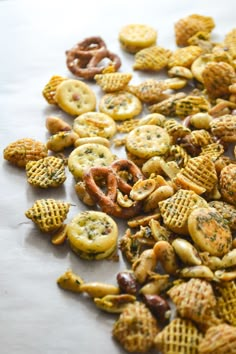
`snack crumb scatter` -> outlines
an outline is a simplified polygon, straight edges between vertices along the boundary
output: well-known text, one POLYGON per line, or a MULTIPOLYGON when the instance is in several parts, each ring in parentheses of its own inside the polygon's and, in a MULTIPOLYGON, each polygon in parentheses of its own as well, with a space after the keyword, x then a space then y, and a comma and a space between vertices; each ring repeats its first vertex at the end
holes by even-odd
POLYGON ((41 232, 51 235, 50 246, 67 247, 82 262, 99 263, 124 259, 126 268, 114 274, 114 282, 101 282, 93 272, 94 281, 87 281, 70 269, 56 280, 60 288, 89 298, 97 311, 101 310, 117 316, 109 334, 128 352, 148 353, 153 349, 166 353, 234 353, 236 349, 235 325, 236 321, 236 303, 235 299, 236 263, 235 233, 236 227, 236 166, 235 157, 236 127, 236 76, 235 72, 236 36, 234 29, 226 34, 221 43, 216 43, 210 38, 215 25, 213 17, 197 14, 192 14, 175 21, 173 32, 177 48, 171 49, 157 45, 157 30, 146 24, 128 24, 120 29, 117 40, 122 54, 131 58, 129 71, 118 71, 122 66, 121 57, 110 51, 101 36, 86 37, 66 52, 66 67, 75 78, 53 75, 41 92, 51 109, 58 110, 65 116, 50 115, 44 121, 49 137, 45 143, 29 138, 23 138, 9 144, 3 151, 3 158, 14 165, 25 169, 26 181, 35 187, 33 193, 50 193, 53 188, 66 185, 68 172, 74 183, 74 195, 78 197, 72 218, 65 223, 72 203, 50 198, 38 198, 25 213, 25 217, 31 220, 41 232))

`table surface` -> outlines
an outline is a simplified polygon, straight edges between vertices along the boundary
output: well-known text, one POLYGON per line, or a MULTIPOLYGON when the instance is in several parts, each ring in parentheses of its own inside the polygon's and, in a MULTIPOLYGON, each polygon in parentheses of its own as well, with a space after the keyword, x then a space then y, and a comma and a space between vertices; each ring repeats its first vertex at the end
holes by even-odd
MULTIPOLYGON (((81 354, 90 353, 97 354, 124 353, 123 349, 112 339, 111 328, 117 316, 99 311, 88 297, 74 294, 60 290, 56 283, 57 278, 69 268, 88 281, 99 281, 116 284, 115 275, 127 266, 120 255, 120 262, 104 261, 83 261, 65 246, 55 247, 50 242, 50 238, 43 234, 23 215, 36 199, 52 197, 70 202, 74 205, 68 215, 68 220, 85 208, 74 193, 74 181, 68 170, 65 185, 55 190, 39 190, 29 185, 26 178, 24 169, 20 169, 3 160, 0 176, 1 193, 0 226, 0 247, 1 251, 0 264, 0 317, 1 327, 0 336, 1 354, 81 354)), ((73 119, 56 108, 48 105, 41 93, 44 86, 52 75, 72 77, 65 65, 65 51, 84 38, 95 35, 103 38, 111 51, 119 54, 122 60, 121 72, 128 72, 132 70, 133 56, 121 50, 117 37, 122 26, 132 23, 140 23, 152 25, 158 32, 158 45, 172 49, 176 48, 174 37, 174 23, 181 18, 193 13, 212 16, 216 24, 212 37, 214 41, 222 41, 224 37, 235 25, 236 2, 228 0, 200 0, 196 1, 182 0, 111 1, 105 0, 95 1, 91 0, 85 1, 23 1, 6 0, 0 2, 0 78, 1 152, 10 143, 21 138, 29 137, 45 142, 49 136, 45 127, 45 118, 52 114, 59 115, 71 124, 73 119)), ((134 82, 138 82, 147 75, 135 72, 133 76, 134 82)), ((102 93, 91 84, 98 96, 102 93)), ((122 222, 119 229, 121 235, 123 227, 122 222)), ((158 73, 153 76, 158 79, 158 73)))

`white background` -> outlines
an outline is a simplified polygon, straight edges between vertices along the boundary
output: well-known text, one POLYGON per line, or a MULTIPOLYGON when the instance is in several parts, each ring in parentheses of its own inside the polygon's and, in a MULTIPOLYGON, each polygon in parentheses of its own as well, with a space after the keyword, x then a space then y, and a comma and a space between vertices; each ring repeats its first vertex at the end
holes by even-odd
MULTIPOLYGON (((2 159, 0 179, 1 192, 0 219, 0 324, 0 354, 109 354, 123 353, 122 349, 112 340, 111 331, 116 316, 98 311, 88 297, 65 292, 57 287, 56 279, 70 267, 87 281, 101 281, 116 284, 116 274, 126 266, 120 256, 120 262, 102 261, 90 262, 82 261, 65 246, 54 247, 47 236, 40 233, 33 223, 24 216, 24 212, 39 198, 53 197, 73 203, 68 216, 68 221, 84 207, 78 200, 74 192, 74 182, 69 172, 65 186, 55 190, 36 190, 27 183, 24 170, 13 166, 2 159)), ((213 41, 222 41, 225 34, 235 26, 236 1, 226 0, 200 0, 196 1, 182 0, 109 1, 103 0, 97 1, 85 0, 71 1, 24 1, 2 0, 0 4, 0 87, 1 152, 10 143, 20 138, 29 137, 45 142, 48 136, 45 126, 45 117, 50 114, 57 114, 71 123, 73 119, 55 108, 48 105, 41 93, 44 86, 53 75, 72 77, 65 66, 65 51, 86 37, 100 35, 105 41, 109 49, 121 56, 122 64, 120 71, 127 72, 132 71, 133 57, 121 50, 117 39, 120 28, 126 24, 135 23, 149 24, 158 31, 158 44, 175 50, 174 23, 181 18, 193 13, 212 16, 216 24, 213 34, 213 41)), ((134 73, 133 82, 141 80, 146 75, 134 73)), ((92 85, 99 97, 101 92, 92 85)), ((123 226, 119 226, 122 235, 123 226)))

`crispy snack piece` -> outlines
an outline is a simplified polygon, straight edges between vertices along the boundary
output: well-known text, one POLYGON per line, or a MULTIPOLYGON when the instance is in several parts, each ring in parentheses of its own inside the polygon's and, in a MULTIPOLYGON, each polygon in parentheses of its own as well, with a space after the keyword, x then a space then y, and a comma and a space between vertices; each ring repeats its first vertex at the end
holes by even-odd
POLYGON ((182 119, 190 115, 192 115, 201 112, 207 112, 210 108, 210 104, 208 100, 202 96, 197 96, 189 95, 177 101, 175 107, 177 116, 182 119))
POLYGON ((115 250, 117 245, 118 232, 118 228, 116 222, 109 216, 105 213, 96 211, 85 211, 76 215, 71 222, 67 225, 67 233, 70 246, 73 251, 78 254, 81 258, 86 259, 97 259, 97 260, 106 258, 112 254, 115 250))
POLYGON ((125 309, 121 314, 119 318, 115 323, 113 327, 112 333, 115 339, 129 352, 146 352, 152 348, 154 343, 154 339, 159 330, 156 320, 147 307, 143 303, 139 302, 135 302, 128 305, 125 309))
POLYGON ((223 156, 224 150, 224 146, 222 144, 218 143, 213 143, 202 147, 201 151, 200 156, 209 156, 213 162, 214 161, 217 160, 222 154, 223 156))
POLYGON ((235 59, 236 57, 236 28, 234 28, 229 32, 227 33, 225 37, 224 42, 230 53, 233 59, 235 59))
POLYGON ((228 114, 214 119, 210 122, 210 125, 211 133, 218 138, 225 142, 236 142, 236 116, 228 114))
POLYGON ((123 49, 131 53, 135 53, 145 48, 155 45, 157 38, 157 31, 153 28, 147 25, 143 24, 129 24, 125 26, 120 30, 118 38, 123 49))
POLYGON ((43 95, 46 100, 49 104, 57 104, 56 100, 55 99, 56 90, 59 84, 65 80, 67 79, 57 75, 55 75, 51 77, 49 81, 45 86, 42 92, 43 95))
POLYGON ((218 257, 222 257, 230 251, 232 244, 232 235, 229 226, 225 222, 224 218, 215 210, 217 209, 206 207, 208 208, 195 208, 190 214, 188 220, 188 227, 191 238, 201 251, 207 251, 210 255, 218 257))
POLYGON ((28 182, 32 185, 37 187, 44 188, 54 187, 58 187, 63 184, 66 179, 65 168, 64 162, 62 159, 52 156, 48 156, 44 158, 37 161, 29 161, 26 166, 26 173, 28 182))
POLYGON ((188 218, 192 210, 197 207, 207 207, 207 202, 201 197, 194 192, 190 190, 186 190, 180 189, 171 197, 163 201, 159 202, 160 211, 165 225, 171 230, 176 233, 181 234, 188 235, 188 228, 187 224, 188 218))
POLYGON ((236 165, 234 164, 228 164, 230 165, 224 167, 221 172, 220 177, 220 191, 222 195, 223 200, 227 202, 236 206, 236 165))
POLYGON ((117 129, 115 121, 108 115, 104 113, 98 112, 87 112, 80 115, 74 120, 73 125, 73 131, 77 133, 80 138, 89 137, 101 137, 109 139, 115 135, 117 129))
POLYGON ((120 91, 112 93, 108 93, 101 98, 99 105, 99 110, 104 113, 109 115, 115 120, 123 120, 130 119, 140 114, 142 110, 142 104, 140 100, 134 95, 126 91, 120 91))
POLYGON ((225 62, 209 62, 205 67, 202 73, 202 77, 203 83, 207 91, 207 92, 211 98, 217 98, 227 96, 229 95, 229 87, 233 82, 235 78, 235 71, 233 67, 229 64, 225 62))
POLYGON ((191 133, 191 130, 179 122, 178 122, 174 119, 169 119, 165 121, 164 127, 172 138, 172 141, 175 142, 179 138, 181 138, 191 133))
POLYGON ((217 287, 217 310, 219 317, 225 320, 225 321, 233 326, 236 326, 236 285, 235 281, 229 281, 227 282, 221 282, 217 287))
POLYGON ((65 80, 58 85, 56 89, 55 99, 59 107, 64 111, 69 114, 73 116, 79 115, 83 113, 95 110, 96 106, 96 98, 94 93, 90 87, 85 83, 79 80, 69 79, 65 80))
POLYGON ((188 68, 190 68, 193 62, 202 54, 202 50, 200 47, 191 45, 192 46, 187 46, 183 48, 176 49, 172 54, 169 59, 168 64, 168 68, 171 68, 176 66, 180 66, 188 68))
POLYGON ((25 216, 33 221, 39 228, 43 232, 49 233, 58 230, 62 225, 64 220, 65 220, 70 207, 70 203, 59 201, 52 199, 42 199, 36 201, 30 209, 25 212, 25 216))
POLYGON ((185 353, 192 354, 198 354, 198 347, 200 342, 202 338, 202 334, 197 328, 192 321, 185 319, 179 318, 175 318, 171 323, 164 328, 161 332, 156 335, 154 342, 155 342, 155 346, 157 350, 164 354, 174 353, 187 354, 185 353))
POLYGON ((151 113, 159 113, 165 115, 163 116, 175 117, 176 115, 176 104, 178 100, 183 98, 187 95, 186 94, 182 92, 177 92, 179 93, 174 94, 160 102, 150 105, 148 108, 151 113))
POLYGON ((3 154, 4 159, 5 159, 11 163, 19 167, 25 167, 26 165, 29 161, 36 161, 41 159, 47 156, 48 155, 48 151, 46 145, 39 141, 29 138, 23 138, 11 143, 4 149, 3 154))
POLYGON ((182 317, 193 321, 205 328, 218 324, 222 321, 216 317, 215 311, 216 303, 216 299, 211 285, 208 281, 196 278, 193 278, 188 281, 174 286, 169 290, 168 289, 168 294, 175 305, 178 313, 182 317))
POLYGON ((216 326, 214 326, 208 329, 205 336, 200 343, 198 349, 198 353, 201 354, 232 354, 236 352, 236 332, 235 327, 224 323, 225 324, 220 324, 216 326))
POLYGON ((102 89, 106 93, 119 91, 124 90, 132 78, 132 74, 128 73, 119 73, 114 72, 114 73, 97 74, 94 78, 96 82, 102 89))
POLYGON ((100 144, 89 143, 85 144, 79 146, 73 150, 69 156, 68 161, 68 166, 69 170, 76 179, 81 179, 83 176, 85 171, 91 167, 105 166, 109 166, 113 161, 114 157, 110 149, 105 146, 100 144))
POLYGON ((153 47, 146 48, 142 50, 141 50, 135 54, 135 61, 133 65, 133 69, 135 70, 154 71, 158 71, 164 68, 168 65, 170 54, 171 56, 171 51, 167 49, 163 48, 159 46, 151 46, 153 47))
POLYGON ((216 209, 222 216, 225 220, 226 219, 229 225, 229 226, 232 230, 236 230, 236 207, 226 202, 215 200, 210 202, 209 201, 209 206, 216 209))
POLYGON ((164 155, 168 151, 170 143, 170 136, 164 128, 158 126, 152 125, 144 125, 139 127, 134 128, 127 136, 126 143, 126 149, 134 155, 138 156, 138 157, 147 159, 153 156, 164 155))
POLYGON ((129 85, 126 90, 137 96, 142 102, 152 104, 159 101, 159 98, 162 97, 162 91, 168 88, 168 86, 164 81, 160 81, 152 79, 149 79, 137 85, 129 85))
POLYGON ((194 35, 198 32, 202 31, 210 33, 215 26, 215 24, 213 18, 208 16, 205 16, 197 14, 193 14, 181 19, 176 22, 174 27, 176 40, 176 44, 179 46, 187 46, 188 44, 188 40, 194 35))
POLYGON ((214 187, 217 181, 217 176, 214 163, 210 157, 206 155, 202 155, 204 156, 199 156, 189 159, 186 165, 176 176, 174 182, 181 188, 186 189, 190 189, 198 194, 202 194, 206 191, 211 191, 214 187))

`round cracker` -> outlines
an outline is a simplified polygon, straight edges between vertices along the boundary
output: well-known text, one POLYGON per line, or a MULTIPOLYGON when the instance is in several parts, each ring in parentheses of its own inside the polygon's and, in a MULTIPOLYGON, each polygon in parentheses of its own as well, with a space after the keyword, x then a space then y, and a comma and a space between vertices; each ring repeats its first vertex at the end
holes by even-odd
POLYGON ((58 106, 64 111, 69 114, 74 116, 79 115, 83 113, 95 110, 96 106, 96 97, 94 93, 88 85, 80 80, 69 79, 63 81, 57 86, 56 90, 55 99, 58 106))
POLYGON ((115 120, 125 120, 130 119, 140 114, 142 110, 142 104, 140 100, 134 95, 128 92, 124 91, 120 91, 115 93, 109 93, 103 96, 99 104, 99 110, 104 113, 109 115, 115 120))
POLYGON ((98 112, 87 112, 83 114, 82 114, 75 119, 73 125, 73 129, 81 138, 90 137, 102 137, 108 139, 112 138, 115 134, 117 129, 115 121, 108 115, 104 113, 98 112))
POLYGON ((114 157, 111 151, 105 146, 100 144, 88 143, 89 144, 84 144, 74 149, 69 156, 68 161, 68 167, 73 176, 77 179, 81 179, 83 176, 85 171, 91 167, 96 166, 106 166, 110 165, 113 161, 114 157))
POLYGON ((170 144, 170 136, 164 128, 158 126, 152 125, 142 125, 144 126, 139 126, 135 128, 127 135, 126 142, 126 148, 129 152, 138 157, 147 159, 154 156, 163 155, 168 151, 170 144))

